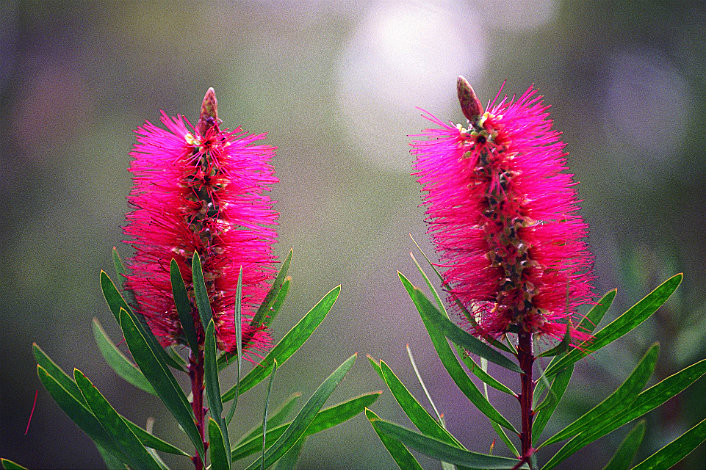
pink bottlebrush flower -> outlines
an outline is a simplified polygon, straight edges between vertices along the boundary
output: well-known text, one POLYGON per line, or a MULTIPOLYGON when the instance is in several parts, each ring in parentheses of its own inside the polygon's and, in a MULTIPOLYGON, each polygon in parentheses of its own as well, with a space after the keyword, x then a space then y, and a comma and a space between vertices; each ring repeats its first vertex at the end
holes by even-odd
MULTIPOLYGON (((249 321, 264 297, 275 274, 272 245, 276 240, 276 233, 270 226, 276 224, 278 213, 272 208, 273 202, 265 193, 277 179, 269 162, 274 155, 275 147, 259 144, 266 134, 248 135, 239 127, 232 131, 220 128, 215 93, 211 87, 204 98, 200 118, 195 128, 182 116, 168 117, 163 111, 161 121, 166 130, 148 122, 136 130, 137 141, 131 153, 133 158, 129 171, 133 174, 134 186, 128 199, 134 209, 127 216, 128 223, 124 230, 136 252, 128 264, 132 274, 127 276, 126 287, 133 291, 138 311, 143 314, 153 332, 163 346, 178 343, 186 344, 171 290, 169 266, 172 258, 177 261, 193 303, 191 263, 194 253, 200 254, 208 294, 211 302, 219 349, 227 351, 235 350, 234 306, 239 269, 243 269, 242 293, 243 345, 258 349, 269 345, 269 336, 264 329, 250 327, 249 321)), ((200 341, 204 336, 195 305, 192 312, 200 341)))
MULTIPOLYGON (((592 295, 592 257, 584 240, 589 227, 577 213, 579 209, 573 175, 562 172, 567 169, 563 143, 559 139, 560 133, 552 129, 547 107, 531 86, 519 99, 495 98, 486 113, 467 81, 459 76, 458 89, 463 112, 468 119, 468 127, 447 125, 427 112, 423 116, 437 126, 416 136, 424 139, 413 141, 411 153, 416 157, 414 174, 423 186, 429 232, 439 253, 446 288, 475 318, 474 334, 496 336, 508 332, 524 331, 560 338, 566 333, 566 324, 559 321, 571 318, 578 306, 590 302, 592 295)), ((572 328, 572 339, 585 341, 589 336, 572 328)))

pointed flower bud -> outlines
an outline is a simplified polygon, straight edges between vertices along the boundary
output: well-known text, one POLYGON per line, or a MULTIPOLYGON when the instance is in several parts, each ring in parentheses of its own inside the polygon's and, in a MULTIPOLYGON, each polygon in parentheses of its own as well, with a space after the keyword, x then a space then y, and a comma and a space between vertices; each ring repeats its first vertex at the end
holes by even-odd
MULTIPOLYGON (((277 180, 270 162, 276 148, 259 143, 266 135, 248 135, 239 127, 232 131, 220 128, 214 91, 210 88, 204 98, 198 123, 194 130, 184 116, 168 117, 163 111, 161 121, 165 129, 148 122, 136 130, 137 141, 131 153, 133 159, 129 170, 133 175, 134 186, 128 199, 134 210, 127 214, 128 223, 124 230, 136 254, 127 262, 132 274, 127 276, 126 287, 134 292, 137 310, 143 314, 153 332, 164 346, 176 343, 186 344, 172 295, 170 280, 170 261, 175 258, 184 278, 190 298, 194 303, 191 267, 193 255, 199 254, 202 263, 207 290, 212 307, 219 349, 232 352, 236 347, 234 308, 238 276, 241 266, 243 270, 242 341, 246 348, 263 348, 269 344, 269 336, 263 328, 250 326, 250 321, 264 297, 275 274, 272 246, 277 236, 273 228, 278 216, 267 193, 277 180)), ((195 303, 191 308, 198 336, 204 338, 195 303)))
MULTIPOLYGON (((562 338, 566 330, 565 322, 575 313, 578 306, 590 302, 592 297, 592 257, 584 240, 589 228, 578 214, 579 206, 573 176, 563 172, 566 168, 566 153, 540 96, 530 87, 518 100, 503 98, 499 103, 494 102, 470 129, 447 125, 427 112, 424 116, 436 127, 424 130, 412 144, 412 154, 416 157, 415 174, 423 187, 429 231, 439 253, 445 284, 451 298, 464 306, 459 313, 473 315, 469 328, 480 337, 522 331, 562 338)), ((459 96, 466 116, 471 120, 482 112, 477 98, 465 80, 459 78, 459 96)), ((586 340, 589 335, 572 329, 572 339, 586 340)))
POLYGON ((458 97, 464 116, 472 123, 476 123, 481 115, 483 114, 483 107, 474 90, 467 80, 463 77, 459 75, 457 82, 457 87, 458 97))

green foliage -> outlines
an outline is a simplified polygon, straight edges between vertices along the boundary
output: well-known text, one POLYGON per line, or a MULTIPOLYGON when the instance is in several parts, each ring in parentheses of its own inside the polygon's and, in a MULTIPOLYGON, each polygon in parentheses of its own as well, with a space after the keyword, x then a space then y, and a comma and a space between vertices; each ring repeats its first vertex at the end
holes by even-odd
POLYGON ((626 470, 630 468, 633 459, 638 450, 644 436, 646 427, 644 419, 642 420, 631 430, 621 443, 615 454, 602 470, 626 470))

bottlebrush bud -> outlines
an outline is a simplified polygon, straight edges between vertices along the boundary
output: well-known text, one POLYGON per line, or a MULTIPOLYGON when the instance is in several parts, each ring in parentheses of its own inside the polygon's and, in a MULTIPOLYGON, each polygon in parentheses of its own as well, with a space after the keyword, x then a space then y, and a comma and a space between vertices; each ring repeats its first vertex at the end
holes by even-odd
POLYGON ((474 90, 467 80, 463 77, 459 75, 457 82, 457 87, 458 97, 463 114, 470 122, 475 124, 483 113, 483 107, 474 90))

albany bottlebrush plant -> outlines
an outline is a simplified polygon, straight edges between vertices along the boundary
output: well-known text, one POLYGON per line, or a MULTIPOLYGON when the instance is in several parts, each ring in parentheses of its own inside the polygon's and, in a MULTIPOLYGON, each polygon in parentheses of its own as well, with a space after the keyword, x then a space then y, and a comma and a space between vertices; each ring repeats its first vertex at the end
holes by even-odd
MULTIPOLYGON (((416 157, 414 174, 422 185, 429 232, 441 260, 431 267, 436 271, 450 306, 448 310, 421 266, 416 265, 435 298, 435 305, 401 273, 399 277, 419 312, 444 367, 467 398, 484 413, 512 456, 506 457, 468 451, 449 431, 432 401, 436 417, 426 411, 384 361, 369 360, 421 434, 381 419, 368 409, 367 416, 388 451, 402 469, 422 468, 407 447, 442 460, 445 468, 539 468, 538 451, 546 445, 571 439, 540 468, 549 470, 587 444, 637 418, 676 395, 706 372, 706 359, 689 367, 642 392, 657 363, 658 344, 650 348, 627 380, 603 402, 539 445, 537 441, 566 389, 576 361, 614 341, 640 324, 661 306, 681 282, 681 275, 674 276, 602 330, 592 333, 613 301, 615 290, 593 302, 592 257, 584 240, 589 229, 580 216, 575 182, 567 170, 565 149, 549 118, 548 108, 532 87, 518 98, 495 98, 485 110, 468 82, 460 76, 456 88, 466 124, 446 124, 426 111, 423 116, 437 126, 414 136, 411 153, 416 157), (519 429, 490 404, 488 386, 517 399, 520 410, 519 429), (519 374, 518 393, 488 373, 488 361, 519 374), (576 315, 578 307, 585 304, 594 306, 585 316, 576 315), (542 372, 537 358, 554 357, 542 372), (469 371, 483 382, 484 392, 469 378, 469 371), (455 343, 458 354, 468 369, 467 373, 447 341, 455 343), (555 339, 559 343, 551 349, 545 347, 555 339), (479 365, 471 355, 481 356, 479 365)), ((640 464, 637 468, 669 468, 706 439, 706 419, 640 464)), ((644 421, 629 434, 607 468, 629 468, 644 434, 644 421)), ((408 351, 423 390, 427 391, 408 351)))
MULTIPOLYGON (((60 407, 94 441, 108 468, 167 469, 158 451, 190 459, 195 469, 230 469, 234 461, 259 453, 246 469, 265 468, 282 459, 292 467, 309 435, 333 427, 364 411, 382 392, 368 393, 326 409, 320 409, 355 362, 356 355, 351 356, 322 383, 291 422, 286 420, 301 395, 295 392, 278 408, 270 412, 269 399, 276 371, 305 342, 330 311, 339 294, 340 285, 329 292, 274 346, 267 330, 285 300, 291 281, 287 274, 292 256, 291 250, 277 273, 273 251, 277 215, 266 192, 277 180, 270 164, 275 148, 261 143, 265 135, 248 135, 239 127, 232 131, 221 127, 214 90, 207 90, 194 128, 183 116, 169 117, 162 112, 164 129, 148 122, 138 129, 130 167, 135 183, 129 198, 132 208, 125 231, 135 252, 125 268, 115 248, 112 255, 123 293, 103 271, 100 277, 102 292, 122 331, 132 360, 109 338, 96 318, 93 325, 95 339, 103 356, 116 373, 136 387, 160 398, 195 448, 191 453, 163 440, 119 414, 83 373, 76 369, 70 377, 36 344, 34 349, 39 379, 60 407), (240 396, 270 376, 264 395, 263 421, 235 441, 228 428, 240 396), (235 385, 221 394, 219 372, 236 363, 235 385), (188 374, 191 384, 189 397, 183 392, 172 371, 188 374), (247 374, 240 376, 244 355, 255 364, 247 374), (223 412, 226 401, 232 401, 229 412, 223 412)), ((0 459, 4 468, 23 468, 10 460, 0 459)))

